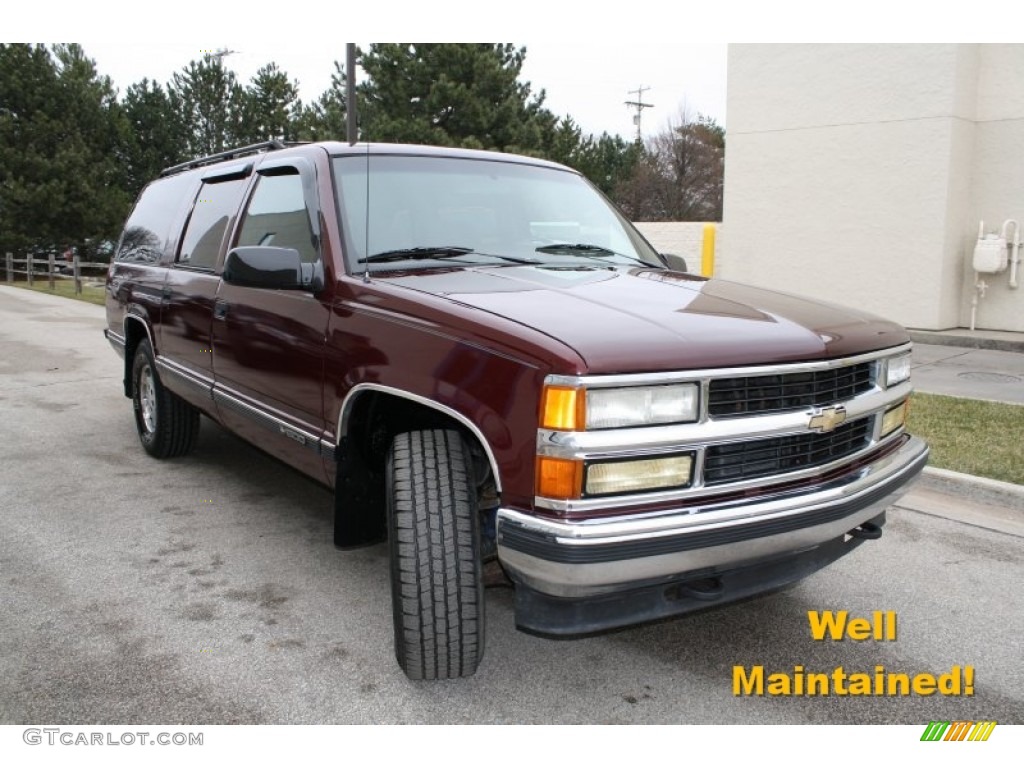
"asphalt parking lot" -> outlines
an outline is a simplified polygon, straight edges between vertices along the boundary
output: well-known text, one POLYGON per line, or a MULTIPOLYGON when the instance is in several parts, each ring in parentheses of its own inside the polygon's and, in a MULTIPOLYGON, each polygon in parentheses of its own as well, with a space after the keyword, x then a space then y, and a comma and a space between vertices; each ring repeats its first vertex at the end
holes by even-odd
POLYGON ((891 514, 884 536, 785 592, 689 617, 578 640, 552 640, 516 632, 508 588, 487 591, 487 655, 474 678, 430 684, 407 681, 393 659, 386 547, 340 553, 332 547, 330 493, 204 420, 198 450, 187 458, 159 463, 138 446, 129 402, 120 394, 121 361, 102 337, 102 308, 0 286, 0 723, 916 723, 955 718, 1024 724, 1024 672, 1019 649, 1024 626, 1024 562, 1020 518, 976 504, 962 517, 956 509, 972 503, 926 493, 891 514), (789 672, 801 664, 808 672, 864 671, 948 673, 953 665, 974 667, 973 696, 734 696, 733 667, 789 672), (893 610, 899 619, 897 640, 813 641, 808 630, 808 610, 847 610, 858 616, 893 610))

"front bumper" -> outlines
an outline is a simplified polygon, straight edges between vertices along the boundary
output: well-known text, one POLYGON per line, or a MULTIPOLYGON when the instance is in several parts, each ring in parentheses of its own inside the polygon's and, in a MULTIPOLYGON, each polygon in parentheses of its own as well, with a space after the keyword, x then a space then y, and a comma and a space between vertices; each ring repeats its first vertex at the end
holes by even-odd
POLYGON ((871 463, 832 480, 810 487, 641 515, 579 521, 551 520, 508 509, 498 510, 498 555, 506 571, 517 585, 517 623, 524 628, 553 633, 584 632, 632 623, 744 597, 801 578, 846 553, 862 540, 846 534, 868 524, 884 521, 884 510, 895 502, 927 463, 928 447, 922 440, 909 436, 894 450, 871 463), (659 594, 680 591, 675 587, 708 578, 720 580, 720 588, 705 592, 692 607, 689 600, 679 600, 654 612, 640 608, 643 600, 626 601, 621 610, 597 612, 601 615, 584 620, 577 609, 580 604, 624 603, 613 595, 653 589, 659 594), (563 622, 552 616, 552 606, 566 608, 563 622))

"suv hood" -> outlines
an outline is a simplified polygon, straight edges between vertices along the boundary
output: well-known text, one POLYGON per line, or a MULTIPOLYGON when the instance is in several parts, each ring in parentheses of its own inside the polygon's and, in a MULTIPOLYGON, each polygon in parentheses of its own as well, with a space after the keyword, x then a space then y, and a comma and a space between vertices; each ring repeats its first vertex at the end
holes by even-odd
POLYGON ((377 278, 391 284, 438 296, 494 314, 535 329, 573 348, 584 360, 590 373, 636 372, 754 365, 841 357, 899 345, 910 340, 901 326, 860 311, 717 279, 708 280, 679 272, 641 268, 503 266, 418 272, 377 278))

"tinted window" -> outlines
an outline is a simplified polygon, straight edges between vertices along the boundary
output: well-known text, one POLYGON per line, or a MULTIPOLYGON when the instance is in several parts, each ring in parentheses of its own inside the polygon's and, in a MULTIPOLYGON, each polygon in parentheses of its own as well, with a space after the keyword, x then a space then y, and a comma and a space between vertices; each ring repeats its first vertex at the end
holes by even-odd
POLYGON ((144 189, 126 224, 117 252, 116 259, 123 262, 156 263, 160 261, 168 242, 172 224, 181 210, 193 180, 187 176, 175 176, 154 182, 144 189))
POLYGON ((473 250, 464 256, 433 262, 419 258, 408 262, 391 259, 369 269, 391 269, 495 263, 501 256, 553 265, 645 264, 661 269, 661 261, 632 226, 596 189, 575 173, 558 169, 512 162, 426 156, 357 156, 335 159, 335 176, 340 180, 339 203, 351 271, 367 269, 360 259, 415 249, 454 246, 473 250))
POLYGON ((242 246, 254 245, 292 248, 298 251, 303 262, 309 263, 317 261, 318 257, 313 244, 312 230, 303 195, 301 177, 297 174, 261 176, 244 218, 237 245, 242 246))
POLYGON ((236 211, 246 180, 233 180, 213 184, 207 183, 203 185, 196 199, 181 245, 177 261, 179 265, 205 269, 214 269, 225 230, 230 219, 236 211))

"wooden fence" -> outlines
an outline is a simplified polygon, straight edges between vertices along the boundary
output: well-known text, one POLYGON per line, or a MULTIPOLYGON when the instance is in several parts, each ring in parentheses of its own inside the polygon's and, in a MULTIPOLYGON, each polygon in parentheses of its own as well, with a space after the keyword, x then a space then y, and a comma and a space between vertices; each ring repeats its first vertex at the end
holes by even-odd
POLYGON ((82 292, 82 269, 106 271, 109 265, 101 262, 81 262, 77 253, 70 262, 51 253, 44 256, 30 255, 16 258, 12 253, 6 253, 6 283, 13 283, 16 275, 25 275, 28 286, 33 286, 36 280, 46 280, 50 290, 54 290, 57 280, 74 280, 74 293, 79 296, 82 292))

